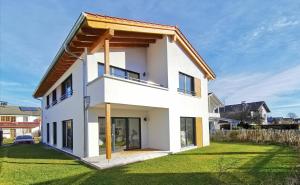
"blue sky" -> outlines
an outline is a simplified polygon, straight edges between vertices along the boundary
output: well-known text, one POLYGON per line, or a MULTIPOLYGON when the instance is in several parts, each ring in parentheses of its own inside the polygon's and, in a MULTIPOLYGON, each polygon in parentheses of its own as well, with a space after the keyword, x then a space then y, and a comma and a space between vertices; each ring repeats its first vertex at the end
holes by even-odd
POLYGON ((284 116, 289 112, 294 112, 300 117, 300 1, 294 0, 271 1, 251 0, 235 1, 225 0, 179 1, 152 1, 148 0, 142 1, 99 1, 95 0, 85 1, 67 1, 56 0, 42 1, 38 0, 22 1, 2 0, 0 4, 0 100, 4 100, 12 104, 35 106, 39 105, 39 101, 33 99, 32 94, 36 86, 81 12, 88 11, 102 14, 173 25, 177 25, 183 32, 205 60, 217 74, 217 80, 209 82, 209 89, 217 94, 226 104, 239 103, 244 100, 249 102, 254 101, 265 100, 269 106, 274 116, 284 116))

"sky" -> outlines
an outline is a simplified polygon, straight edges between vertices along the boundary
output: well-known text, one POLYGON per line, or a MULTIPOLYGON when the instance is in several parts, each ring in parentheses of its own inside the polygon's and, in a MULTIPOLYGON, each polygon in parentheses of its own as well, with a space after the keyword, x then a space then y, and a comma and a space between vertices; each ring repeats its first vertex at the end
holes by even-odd
POLYGON ((259 0, 214 0, 188 1, 163 0, 153 1, 149 0, 133 1, 109 1, 87 0, 83 1, 67 0, 50 0, 46 1, 36 0, 20 1, 0 0, 0 100, 8 102, 13 105, 39 106, 40 102, 32 98, 32 94, 55 55, 81 12, 85 11, 107 15, 178 26, 195 48, 217 75, 216 80, 209 82, 209 91, 213 92, 226 104, 234 104, 243 101, 265 101, 271 110, 271 116, 286 116, 288 112, 294 112, 300 117, 300 0, 267 0, 263 1, 259 0))

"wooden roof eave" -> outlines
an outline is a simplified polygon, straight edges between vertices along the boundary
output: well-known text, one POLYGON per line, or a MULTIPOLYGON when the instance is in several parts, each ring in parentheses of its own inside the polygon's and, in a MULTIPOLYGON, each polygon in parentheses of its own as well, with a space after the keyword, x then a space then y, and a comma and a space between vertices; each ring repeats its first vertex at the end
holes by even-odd
MULTIPOLYGON (((93 33, 97 30, 115 30, 124 33, 133 32, 147 35, 158 36, 166 35, 173 36, 179 39, 175 39, 183 48, 200 68, 204 71, 205 75, 208 79, 215 79, 215 75, 201 57, 196 51, 189 43, 179 29, 173 26, 168 26, 129 20, 126 19, 114 18, 106 16, 100 16, 92 15, 88 13, 82 13, 74 25, 52 62, 39 84, 34 92, 33 97, 36 98, 43 96, 45 87, 43 87, 43 83, 48 82, 47 78, 55 66, 60 60, 61 56, 64 56, 65 51, 65 47, 69 47, 72 51, 80 53, 83 49, 82 47, 87 47, 90 43, 91 38, 95 39, 98 36, 90 35, 85 35, 80 31, 93 31, 93 33), (84 38, 89 38, 90 40, 84 40, 84 38), (92 30, 83 30, 87 28, 92 30), (76 37, 78 33, 79 37, 76 37)), ((133 45, 138 47, 146 47, 149 45, 147 43, 143 44, 135 43, 133 45)), ((125 43, 113 43, 118 47, 123 47, 125 43)), ((72 58, 71 56, 66 58, 72 58)), ((117 33, 115 36, 118 37, 117 33)))
POLYGON ((42 85, 43 83, 46 79, 49 73, 57 62, 59 61, 60 56, 64 53, 66 45, 72 40, 74 36, 77 32, 80 27, 84 22, 85 21, 85 17, 84 13, 81 13, 79 17, 73 26, 67 37, 60 48, 58 52, 52 61, 52 62, 45 73, 38 85, 33 94, 34 99, 35 98, 38 98, 44 95, 38 90, 42 89, 42 85))

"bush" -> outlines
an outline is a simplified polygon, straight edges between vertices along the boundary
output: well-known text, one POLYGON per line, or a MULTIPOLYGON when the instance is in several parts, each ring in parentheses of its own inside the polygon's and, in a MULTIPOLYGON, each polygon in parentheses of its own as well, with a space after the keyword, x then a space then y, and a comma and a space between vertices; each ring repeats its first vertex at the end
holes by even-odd
POLYGON ((211 133, 211 139, 214 141, 242 141, 260 143, 264 143, 269 144, 267 143, 276 144, 281 144, 298 147, 300 150, 300 131, 298 130, 285 130, 263 129, 243 130, 245 129, 241 130, 228 130, 224 131, 220 130, 211 133))

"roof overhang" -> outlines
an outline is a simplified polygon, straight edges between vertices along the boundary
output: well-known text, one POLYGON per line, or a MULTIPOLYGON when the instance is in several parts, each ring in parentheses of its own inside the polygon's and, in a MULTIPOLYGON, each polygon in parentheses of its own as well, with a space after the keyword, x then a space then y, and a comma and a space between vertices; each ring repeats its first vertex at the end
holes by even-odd
POLYGON ((82 13, 79 17, 68 35, 36 89, 33 95, 36 98, 43 96, 56 81, 65 73, 78 58, 75 56, 80 56, 84 53, 84 49, 87 48, 89 52, 93 53, 103 46, 104 39, 110 38, 110 48, 135 47, 148 47, 150 43, 154 43, 157 39, 161 39, 164 35, 171 36, 173 40, 179 44, 186 53, 204 73, 209 80, 215 79, 215 75, 213 72, 177 27, 173 26, 157 24, 112 17, 88 13, 82 13))

